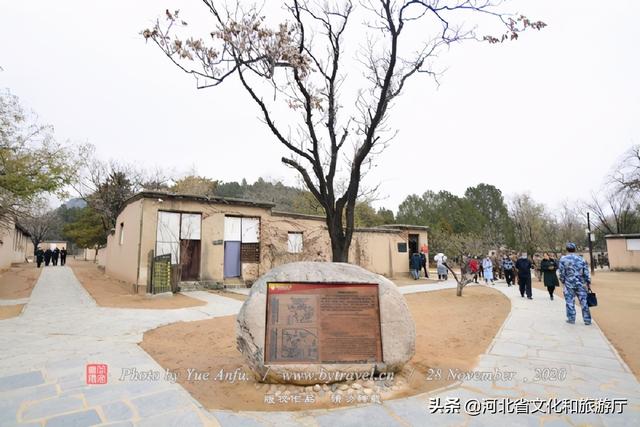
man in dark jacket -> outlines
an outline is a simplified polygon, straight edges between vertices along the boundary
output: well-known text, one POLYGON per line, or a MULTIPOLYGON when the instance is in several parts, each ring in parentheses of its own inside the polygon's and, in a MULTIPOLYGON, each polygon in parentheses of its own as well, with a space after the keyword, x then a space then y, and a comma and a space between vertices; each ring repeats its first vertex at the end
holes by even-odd
POLYGON ((48 266, 51 260, 52 254, 52 253, 51 249, 48 249, 44 251, 44 260, 45 266, 48 266))
POLYGON ((524 297, 526 293, 528 299, 532 299, 531 276, 531 270, 533 266, 532 262, 528 258, 526 253, 523 253, 521 257, 516 261, 515 268, 517 269, 519 289, 522 297, 524 297))
POLYGON ((52 262, 54 266, 56 266, 58 262, 59 254, 60 250, 56 247, 52 252, 52 262))
POLYGON ((36 262, 37 264, 37 268, 40 268, 43 262, 44 258, 44 251, 39 247, 38 247, 35 252, 36 262))
POLYGON ((67 251, 66 248, 62 248, 64 249, 60 250, 60 265, 63 266, 66 264, 67 251))
POLYGON ((544 253, 543 258, 541 262, 540 268, 542 272, 544 284, 548 291, 552 301, 554 298, 554 293, 555 287, 559 285, 558 278, 556 272, 558 268, 557 262, 548 253, 544 253))
POLYGON ((421 258, 419 254, 417 253, 413 253, 410 260, 410 268, 412 276, 416 281, 419 277, 419 273, 422 266, 421 258))
POLYGON ((509 287, 513 284, 514 278, 514 264, 512 260, 506 255, 503 256, 502 264, 502 268, 507 284, 509 287))
POLYGON ((427 265, 427 256, 425 252, 420 252, 421 266, 423 270, 424 268, 425 278, 429 278, 428 270, 427 265))

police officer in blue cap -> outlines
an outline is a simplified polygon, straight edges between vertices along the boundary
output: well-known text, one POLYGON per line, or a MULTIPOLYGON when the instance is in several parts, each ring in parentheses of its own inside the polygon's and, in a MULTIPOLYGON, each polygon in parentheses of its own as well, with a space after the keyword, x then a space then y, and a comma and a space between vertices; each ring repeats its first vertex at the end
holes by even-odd
POLYGON ((571 242, 566 245, 568 253, 560 259, 558 268, 560 281, 564 286, 564 295, 566 306, 567 323, 574 324, 576 316, 575 303, 574 299, 577 295, 582 311, 582 315, 585 325, 591 325, 591 317, 589 308, 587 302, 587 291, 590 290, 591 281, 589 268, 585 260, 576 254, 576 244, 571 242))

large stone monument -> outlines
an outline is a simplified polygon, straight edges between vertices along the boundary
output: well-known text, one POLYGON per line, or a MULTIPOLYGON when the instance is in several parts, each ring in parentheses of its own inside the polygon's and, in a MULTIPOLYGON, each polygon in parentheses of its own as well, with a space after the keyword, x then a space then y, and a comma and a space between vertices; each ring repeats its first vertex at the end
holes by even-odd
POLYGON ((351 264, 315 262, 299 262, 278 266, 256 281, 237 318, 237 346, 259 381, 306 385, 359 379, 370 380, 373 374, 397 372, 415 353, 415 327, 405 301, 394 283, 383 277, 351 264))

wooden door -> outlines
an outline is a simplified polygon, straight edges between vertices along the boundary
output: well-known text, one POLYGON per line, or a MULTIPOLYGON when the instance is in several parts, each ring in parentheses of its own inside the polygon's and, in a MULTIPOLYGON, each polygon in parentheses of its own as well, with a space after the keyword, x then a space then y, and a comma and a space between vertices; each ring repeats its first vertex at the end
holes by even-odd
POLYGON ((418 253, 419 245, 419 235, 415 234, 409 234, 408 236, 409 256, 410 258, 413 254, 414 253, 418 253))
POLYGON ((181 240, 180 263, 182 267, 182 281, 195 281, 200 279, 200 251, 201 247, 200 240, 181 240))

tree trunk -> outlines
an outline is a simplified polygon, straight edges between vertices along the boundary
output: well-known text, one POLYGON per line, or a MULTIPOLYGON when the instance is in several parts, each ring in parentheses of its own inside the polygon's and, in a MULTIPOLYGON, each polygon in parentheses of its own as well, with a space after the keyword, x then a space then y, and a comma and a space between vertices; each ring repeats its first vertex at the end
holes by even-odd
POLYGON ((331 243, 332 257, 332 262, 341 262, 348 263, 349 251, 351 241, 346 236, 345 230, 342 223, 342 213, 335 212, 332 214, 327 215, 326 222, 331 243))
POLYGON ((347 240, 344 235, 343 230, 340 229, 336 230, 335 229, 330 232, 332 255, 332 262, 341 262, 348 263, 349 248, 351 242, 347 242, 347 240))
POLYGON ((463 286, 461 282, 458 282, 457 285, 456 296, 461 297, 462 295, 463 286))
POLYGON ((35 256, 39 245, 40 245, 41 242, 40 239, 36 238, 33 238, 32 241, 34 248, 34 253, 33 255, 35 256))

